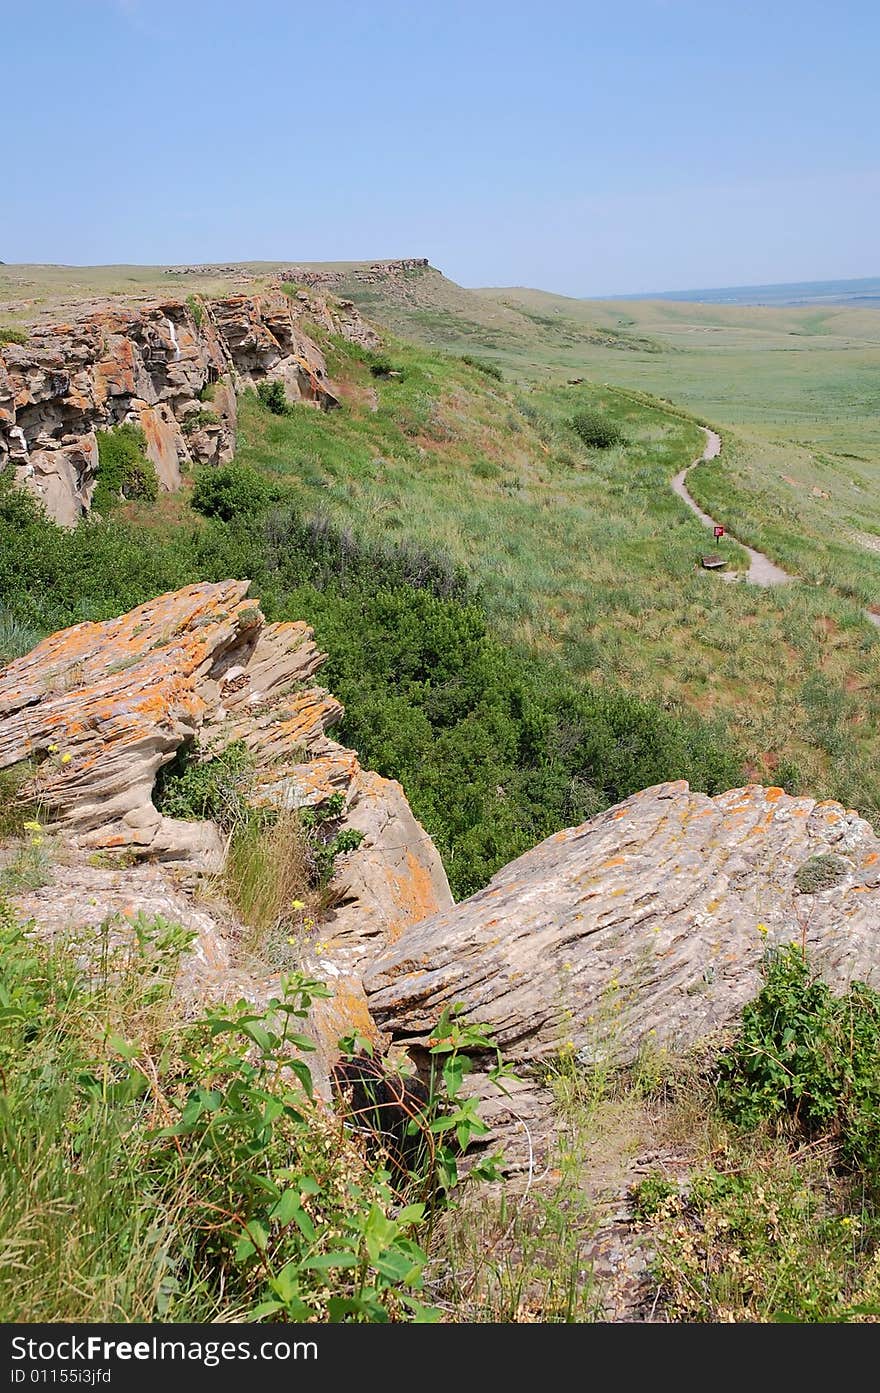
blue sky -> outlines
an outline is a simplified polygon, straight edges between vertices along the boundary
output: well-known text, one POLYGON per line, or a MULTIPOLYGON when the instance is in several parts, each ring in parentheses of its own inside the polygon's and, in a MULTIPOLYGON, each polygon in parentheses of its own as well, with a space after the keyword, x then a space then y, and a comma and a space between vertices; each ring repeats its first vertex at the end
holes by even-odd
POLYGON ((4 157, 0 197, 0 258, 10 262, 152 263, 255 259, 327 260, 422 255, 464 285, 527 284, 577 295, 878 275, 880 211, 880 9, 873 0, 763 0, 617 0, 606 3, 355 0, 316 4, 285 0, 1 0, 4 157))

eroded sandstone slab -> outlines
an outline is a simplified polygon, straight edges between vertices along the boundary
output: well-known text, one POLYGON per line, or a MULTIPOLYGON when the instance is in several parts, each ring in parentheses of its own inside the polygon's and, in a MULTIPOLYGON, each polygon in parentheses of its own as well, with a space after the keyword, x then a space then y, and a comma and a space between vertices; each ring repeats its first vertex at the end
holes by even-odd
POLYGON ((528 1065, 570 1051, 585 1063, 599 1058, 632 1061, 644 1047, 683 1049, 729 1025, 759 989, 761 962, 768 949, 791 942, 804 943, 815 967, 838 989, 857 978, 880 988, 880 840, 866 821, 840 805, 755 786, 708 797, 677 781, 648 789, 575 829, 558 833, 499 872, 487 887, 457 906, 417 925, 375 959, 364 977, 370 1007, 379 1025, 403 1046, 418 1047, 430 1036, 444 1007, 462 1002, 470 1019, 493 1026, 508 1056, 528 1065), (809 894, 803 888, 824 879, 803 871, 808 862, 834 884, 809 894))
POLYGON ((248 581, 198 583, 151 601, 114 620, 77 625, 52 636, 0 672, 0 769, 29 762, 30 768, 21 796, 44 807, 50 825, 64 834, 70 845, 215 871, 222 866, 226 842, 215 824, 165 818, 152 800, 158 771, 187 743, 207 760, 238 742, 250 751, 257 774, 251 800, 257 805, 289 809, 318 805, 341 794, 343 823, 364 833, 361 844, 344 859, 336 887, 338 901, 327 938, 347 943, 346 971, 354 971, 364 945, 395 938, 407 925, 453 903, 439 855, 409 809, 399 785, 362 770, 356 756, 326 734, 344 715, 338 700, 311 680, 325 659, 304 622, 267 624, 258 606, 247 597, 248 581))

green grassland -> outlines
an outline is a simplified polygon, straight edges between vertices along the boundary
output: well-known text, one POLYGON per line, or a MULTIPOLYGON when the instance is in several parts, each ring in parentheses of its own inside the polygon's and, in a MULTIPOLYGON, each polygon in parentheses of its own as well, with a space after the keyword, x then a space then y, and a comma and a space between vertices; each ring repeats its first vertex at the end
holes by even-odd
POLYGON ((694 475, 692 493, 705 505, 718 505, 729 528, 808 579, 822 577, 873 607, 880 601, 880 315, 873 309, 826 307, 781 308, 651 301, 583 301, 526 289, 464 291, 433 272, 425 272, 418 290, 389 283, 366 290, 351 279, 346 291, 382 322, 423 342, 459 352, 485 353, 519 381, 557 384, 574 377, 639 390, 679 405, 721 430, 726 449, 719 463, 694 475))
MULTIPOLYGON (((831 569, 809 573, 811 583, 770 590, 723 582, 697 565, 710 536, 668 488, 672 474, 699 454, 704 440, 692 419, 640 394, 595 386, 537 386, 526 392, 491 380, 459 361, 397 343, 392 357, 404 376, 376 381, 355 349, 328 341, 328 362, 347 399, 343 411, 327 419, 304 407, 274 417, 250 397, 242 402, 239 460, 286 483, 306 511, 318 509, 371 534, 411 540, 445 552, 469 570, 499 631, 527 651, 558 655, 570 672, 593 683, 611 680, 674 709, 690 709, 728 721, 746 750, 751 775, 843 798, 871 816, 880 808, 880 763, 875 756, 880 640, 859 610, 865 592, 855 571, 846 585, 831 569), (586 450, 569 426, 572 415, 587 403, 619 423, 628 443, 609 450, 586 450)), ((829 545, 817 523, 812 539, 798 536, 783 554, 793 567, 829 545)), ((708 493, 727 456, 720 465, 702 465, 694 472, 708 493)), ((731 568, 742 566, 742 553, 728 543, 731 568)))

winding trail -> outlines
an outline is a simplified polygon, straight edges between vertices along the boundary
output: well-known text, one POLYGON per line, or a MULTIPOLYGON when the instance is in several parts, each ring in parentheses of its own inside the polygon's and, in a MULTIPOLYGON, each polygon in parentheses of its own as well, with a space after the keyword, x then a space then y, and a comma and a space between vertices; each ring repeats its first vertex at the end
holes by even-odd
MULTIPOLYGON (((701 456, 679 472, 672 481, 672 488, 698 517, 705 526, 713 528, 717 525, 714 519, 701 510, 688 491, 686 484, 686 476, 696 465, 715 458, 720 454, 722 443, 718 433, 705 427, 700 427, 706 435, 707 443, 701 456)), ((750 563, 746 578, 747 582, 765 587, 789 583, 796 579, 762 553, 741 542, 725 527, 726 533, 748 554, 750 563)), ((725 578, 733 579, 732 574, 725 578)))
MULTIPOLYGON (((720 434, 708 428, 700 427, 705 433, 707 443, 701 456, 679 472, 672 481, 672 488, 704 525, 713 528, 718 524, 699 507, 687 489, 686 478, 691 469, 701 463, 717 457, 721 453, 722 444, 720 434)), ((745 578, 748 583, 766 587, 789 583, 798 579, 773 562, 765 555, 741 542, 725 527, 726 532, 749 556, 750 565, 745 578)), ((880 614, 864 608, 863 614, 874 627, 880 628, 880 614)), ((724 576, 724 580, 736 580, 735 574, 729 573, 724 576)))

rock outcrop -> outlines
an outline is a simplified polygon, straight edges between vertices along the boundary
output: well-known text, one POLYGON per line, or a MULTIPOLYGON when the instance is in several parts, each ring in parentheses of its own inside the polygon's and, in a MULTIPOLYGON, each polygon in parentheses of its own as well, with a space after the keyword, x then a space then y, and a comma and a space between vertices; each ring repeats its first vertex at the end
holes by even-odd
POLYGON ((692 792, 684 782, 647 789, 578 828, 558 833, 501 871, 486 888, 459 905, 414 927, 373 962, 364 978, 368 1001, 377 1023, 400 1045, 418 1050, 431 1034, 444 1007, 462 1001, 470 1019, 493 1026, 508 1057, 526 1066, 569 1052, 585 1063, 601 1059, 632 1062, 644 1047, 683 1049, 730 1025, 759 988, 761 963, 768 949, 791 942, 804 943, 814 966, 838 989, 857 978, 880 988, 880 841, 868 823, 839 804, 786 795, 780 788, 746 787, 713 798, 692 792))
MULTIPOLYGON (((454 907, 437 851, 414 817, 399 785, 362 769, 356 756, 328 734, 343 715, 339 702, 313 680, 324 659, 306 623, 267 624, 243 581, 194 584, 111 621, 78 625, 51 637, 0 672, 0 768, 24 765, 23 798, 36 800, 64 855, 54 882, 20 907, 40 923, 98 924, 113 907, 124 917, 153 904, 196 931, 191 997, 245 995, 259 1003, 277 991, 278 975, 251 976, 236 957, 236 931, 201 906, 178 902, 184 874, 221 867, 226 847, 216 824, 165 817, 154 801, 157 774, 184 744, 201 760, 241 744, 253 755, 246 797, 257 807, 288 809, 332 804, 341 826, 362 833, 359 845, 340 859, 333 878, 333 904, 302 948, 299 965, 332 987, 333 996, 310 1016, 326 1080, 337 1036, 354 1031, 420 1060, 445 1008, 461 1002, 470 1020, 493 1028, 506 1057, 526 1071, 565 1053, 582 1062, 630 1063, 646 1048, 678 1052, 724 1032, 758 989, 766 952, 795 941, 837 990, 856 978, 880 988, 880 840, 867 822, 842 806, 752 785, 710 798, 676 782, 645 790, 577 828, 558 833, 501 871, 485 889, 454 907), (87 904, 70 904, 68 882, 83 886, 87 904), (130 871, 112 870, 120 852, 130 871)), ((498 1127, 549 1111, 539 1072, 486 1112, 498 1127)))
POLYGON ((180 485, 181 468, 192 463, 222 464, 231 458, 236 442, 236 392, 267 378, 281 380, 288 400, 309 402, 326 409, 338 404, 322 354, 299 322, 312 318, 331 331, 369 346, 375 338, 348 301, 337 307, 319 296, 268 291, 216 299, 165 300, 139 305, 109 304, 86 306, 70 323, 34 323, 25 344, 7 343, 0 348, 0 470, 11 461, 17 481, 35 492, 55 520, 70 526, 90 507, 98 464, 96 432, 130 420, 144 431, 147 451, 163 489, 174 490, 180 485))
POLYGON ((358 264, 343 270, 294 266, 284 269, 280 274, 281 280, 305 286, 326 289, 336 289, 350 280, 359 284, 372 285, 419 274, 430 268, 428 258, 401 258, 365 264, 358 264))
POLYGON ((256 774, 249 800, 258 807, 311 808, 341 794, 344 824, 362 832, 361 844, 345 858, 328 938, 354 944, 396 939, 407 925, 453 903, 438 852, 410 812, 398 784, 362 770, 356 756, 326 735, 344 714, 339 702, 311 680, 325 658, 305 623, 266 624, 259 607, 247 599, 248 581, 197 584, 158 598, 113 621, 82 624, 54 635, 0 672, 0 769, 30 761, 34 767, 21 796, 38 802, 70 846, 214 870, 222 866, 225 842, 213 821, 187 822, 163 816, 152 801, 157 774, 185 743, 207 759, 240 742, 251 753, 256 774))

